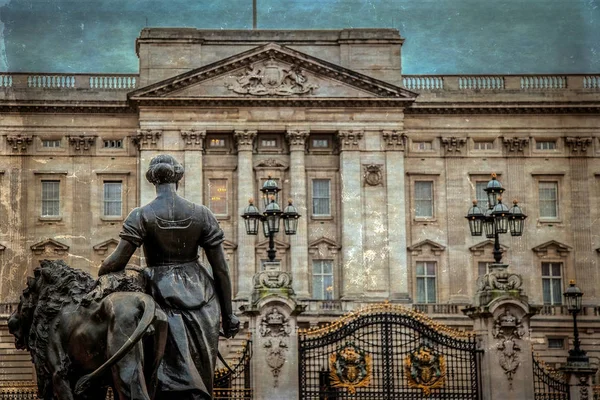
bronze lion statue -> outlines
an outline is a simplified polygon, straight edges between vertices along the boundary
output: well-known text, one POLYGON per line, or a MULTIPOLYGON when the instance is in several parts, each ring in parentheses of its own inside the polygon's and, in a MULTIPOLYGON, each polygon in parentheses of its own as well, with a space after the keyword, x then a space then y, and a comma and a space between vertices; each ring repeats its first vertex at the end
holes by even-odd
POLYGON ((27 349, 30 353, 36 369, 39 398, 46 400, 54 399, 64 400, 81 399, 98 400, 105 399, 108 387, 112 387, 116 398, 152 400, 156 389, 156 373, 163 355, 167 332, 166 316, 150 296, 143 293, 143 281, 139 272, 129 270, 103 276, 97 281, 85 272, 71 268, 62 261, 44 261, 34 271, 34 277, 29 277, 16 311, 8 319, 9 332, 15 336, 15 346, 19 349, 27 349))

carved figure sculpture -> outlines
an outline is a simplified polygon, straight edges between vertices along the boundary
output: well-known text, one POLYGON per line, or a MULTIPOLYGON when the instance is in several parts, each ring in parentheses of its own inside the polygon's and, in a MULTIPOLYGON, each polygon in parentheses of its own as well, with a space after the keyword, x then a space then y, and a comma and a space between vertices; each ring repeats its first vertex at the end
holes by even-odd
POLYGON ((15 346, 19 349, 27 349, 31 354, 36 369, 39 397, 45 400, 56 399, 63 400, 78 399, 103 400, 106 396, 107 386, 112 386, 114 392, 122 399, 152 399, 157 382, 156 373, 162 355, 167 332, 166 315, 157 307, 151 297, 141 292, 143 286, 137 279, 135 273, 129 271, 108 275, 97 282, 88 273, 70 268, 62 261, 52 261, 44 260, 29 278, 17 309, 9 318, 8 325, 11 334, 15 335, 15 346), (151 351, 144 355, 144 347, 151 351), (151 335, 142 341, 142 336, 151 335))
POLYGON ((220 317, 225 337, 233 337, 239 329, 240 322, 233 313, 231 301, 231 286, 226 257, 222 247, 224 235, 215 217, 208 208, 188 201, 177 195, 177 186, 184 173, 183 167, 171 155, 158 155, 151 160, 146 176, 147 180, 155 185, 157 197, 148 204, 133 210, 125 221, 120 235, 121 239, 116 249, 102 264, 99 275, 121 270, 139 246, 143 246, 147 267, 144 271, 147 276, 149 293, 167 314, 169 329, 164 357, 158 369, 158 380, 157 399, 212 399, 213 376, 217 357, 220 317), (198 247, 203 247, 207 258, 212 268, 212 278, 198 260, 198 247))

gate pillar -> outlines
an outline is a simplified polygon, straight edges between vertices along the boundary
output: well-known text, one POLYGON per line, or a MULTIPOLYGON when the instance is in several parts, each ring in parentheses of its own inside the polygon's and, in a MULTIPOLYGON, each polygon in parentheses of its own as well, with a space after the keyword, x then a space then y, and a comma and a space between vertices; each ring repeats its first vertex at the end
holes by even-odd
POLYGON ((474 322, 474 330, 477 335, 482 352, 481 359, 481 380, 482 398, 488 400, 518 400, 535 398, 533 380, 532 350, 530 338, 530 319, 539 309, 529 305, 527 297, 521 288, 522 280, 520 275, 507 272, 505 264, 495 264, 490 267, 490 273, 478 279, 478 290, 475 296, 474 305, 463 310, 474 322))
POLYGON ((253 333, 252 382, 252 388, 255 399, 268 400, 297 399, 299 390, 298 383, 298 360, 297 315, 303 311, 304 307, 299 305, 295 302, 291 276, 287 273, 274 268, 270 268, 255 275, 253 279, 254 285, 249 304, 241 307, 242 312, 250 318, 249 330, 253 333))
POLYGON ((583 363, 583 365, 575 365, 567 363, 568 364, 564 367, 560 370, 565 373, 570 391, 570 400, 588 400, 593 398, 591 381, 591 377, 596 374, 598 368, 592 366, 588 363, 583 363))

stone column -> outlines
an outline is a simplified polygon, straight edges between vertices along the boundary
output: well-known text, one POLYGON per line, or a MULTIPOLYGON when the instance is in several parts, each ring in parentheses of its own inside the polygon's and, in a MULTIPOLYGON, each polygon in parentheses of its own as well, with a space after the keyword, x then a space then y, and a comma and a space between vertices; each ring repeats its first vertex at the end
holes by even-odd
POLYGON ((389 270, 389 284, 390 298, 409 301, 408 276, 408 267, 406 233, 407 232, 406 217, 405 171, 404 164, 405 136, 400 131, 383 131, 382 135, 386 153, 387 187, 388 250, 389 270))
POLYGON ((570 400, 590 400, 594 398, 591 377, 595 375, 598 370, 598 368, 590 366, 588 362, 587 365, 572 365, 568 364, 560 370, 566 374, 567 382, 570 386, 570 400))
MULTIPOLYGON (((293 284, 296 294, 299 298, 309 298, 308 286, 310 269, 308 265, 308 242, 307 221, 308 215, 306 201, 307 203, 305 160, 305 142, 309 135, 309 131, 305 130, 288 130, 286 135, 290 148, 290 165, 291 197, 297 210, 301 217, 298 221, 298 225, 296 235, 290 235, 291 272, 293 280, 293 284)), ((281 204, 282 209, 286 206, 286 202, 282 199, 281 204)))
POLYGON ((257 134, 257 130, 239 130, 234 132, 238 154, 237 177, 237 198, 238 212, 236 217, 238 221, 237 238, 238 238, 237 259, 238 264, 237 275, 238 280, 237 285, 238 291, 236 295, 236 299, 247 299, 251 293, 252 287, 252 278, 256 271, 255 250, 255 237, 246 234, 245 221, 240 217, 243 213, 248 204, 248 200, 254 196, 254 176, 252 160, 252 151, 253 141, 257 134))
POLYGON ((182 130, 180 133, 184 144, 184 161, 185 175, 184 173, 185 186, 184 197, 190 201, 199 204, 203 204, 203 191, 204 187, 203 178, 203 158, 204 142, 206 134, 206 130, 190 130, 186 131, 182 130))
POLYGON ((341 202, 342 240, 342 298, 358 298, 366 292, 365 269, 363 255, 363 237, 361 169, 359 145, 363 136, 363 131, 357 130, 338 131, 338 136, 340 147, 341 202))
POLYGON ((159 154, 159 143, 162 136, 162 130, 139 129, 133 141, 137 144, 139 151, 139 181, 140 202, 139 206, 147 204, 155 198, 155 190, 153 185, 146 180, 146 175, 151 159, 155 156, 159 154))

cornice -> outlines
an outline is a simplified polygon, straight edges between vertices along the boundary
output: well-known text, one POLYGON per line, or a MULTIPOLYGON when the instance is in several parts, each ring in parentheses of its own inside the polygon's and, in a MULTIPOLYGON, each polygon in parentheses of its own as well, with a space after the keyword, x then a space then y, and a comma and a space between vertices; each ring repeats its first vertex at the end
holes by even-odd
POLYGON ((119 114, 128 113, 133 114, 137 113, 136 108, 130 105, 129 102, 121 101, 100 102, 90 101, 57 101, 47 102, 35 100, 20 100, 16 102, 4 103, 0 102, 0 113, 86 113, 119 114))
POLYGON ((195 97, 184 98, 178 97, 149 97, 135 100, 139 106, 145 106, 158 107, 162 106, 177 107, 195 106, 210 107, 324 107, 336 108, 357 107, 388 107, 392 108, 407 107, 412 100, 404 98, 351 98, 285 97, 278 98, 272 97, 251 98, 249 97, 205 97, 201 98, 195 97))
POLYGON ((517 102, 513 103, 491 103, 477 103, 458 105, 455 103, 442 104, 424 103, 414 103, 409 107, 405 109, 405 114, 410 115, 435 114, 451 114, 455 115, 466 114, 516 114, 520 115, 527 114, 600 114, 600 102, 546 103, 521 103, 517 102))

